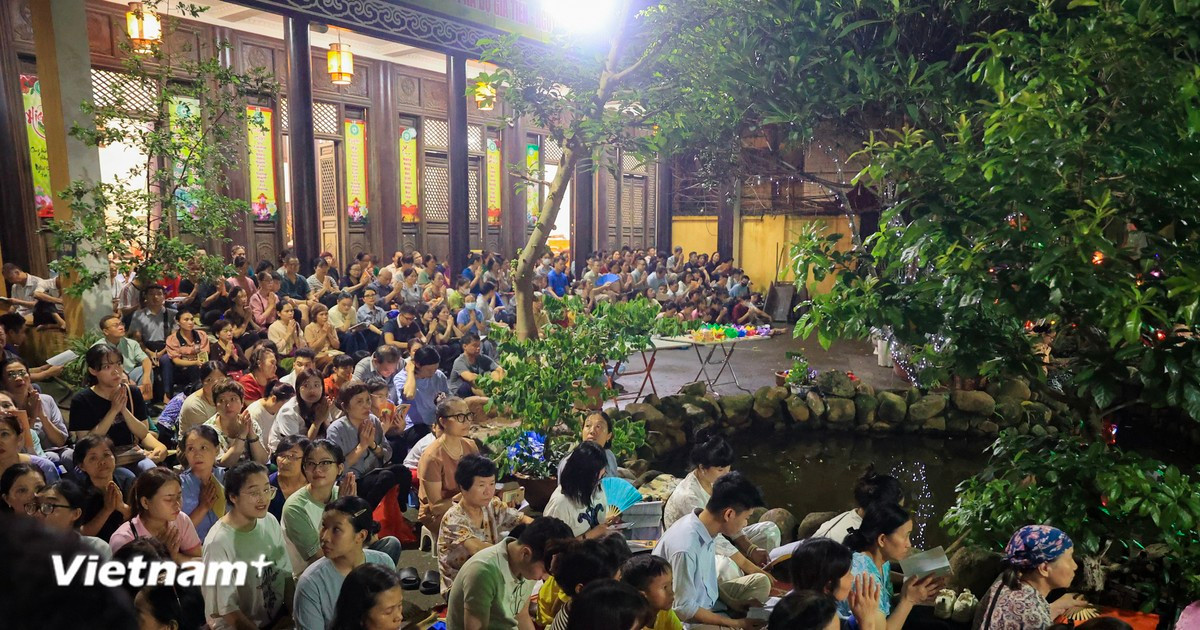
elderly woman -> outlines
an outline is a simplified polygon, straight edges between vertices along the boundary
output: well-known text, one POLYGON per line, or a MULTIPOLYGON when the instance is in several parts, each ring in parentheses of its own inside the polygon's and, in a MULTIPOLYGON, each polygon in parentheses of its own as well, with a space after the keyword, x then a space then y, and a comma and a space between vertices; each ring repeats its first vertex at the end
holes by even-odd
POLYGON ((1065 595, 1051 604, 1045 599, 1051 590, 1065 588, 1072 583, 1077 567, 1073 557, 1073 541, 1062 531, 1046 525, 1031 525, 1023 527, 1012 536, 1006 547, 1004 560, 1005 570, 980 601, 973 624, 973 630, 1044 630, 1060 615, 1086 604, 1078 595, 1065 595))
MULTIPOLYGON (((197 319, 194 314, 184 311, 178 316, 178 329, 166 339, 166 352, 174 367, 175 382, 190 385, 201 379, 201 367, 207 362, 210 349, 210 342, 205 332, 196 329, 197 319)), ((170 395, 174 392, 166 392, 170 395)))
POLYGON ((529 523, 533 520, 495 497, 497 466, 488 458, 474 454, 464 456, 460 461, 454 474, 456 482, 460 488, 461 499, 449 508, 442 519, 436 548, 441 579, 441 593, 448 593, 456 575, 466 561, 476 553, 496 544, 517 525, 529 523))
POLYGON ((30 454, 41 455, 54 462, 59 462, 59 454, 47 450, 66 446, 68 435, 67 426, 55 401, 51 396, 39 393, 32 385, 29 368, 22 358, 10 358, 0 361, 0 388, 10 396, 16 408, 25 411, 28 425, 32 430, 29 435, 30 439, 35 436, 40 449, 34 449, 30 454))
POLYGON ((251 459, 259 463, 266 463, 268 454, 263 443, 260 425, 251 418, 245 407, 243 388, 239 383, 229 378, 214 386, 213 394, 216 405, 216 414, 204 424, 213 428, 218 436, 219 453, 216 461, 217 465, 228 468, 245 459, 251 459))

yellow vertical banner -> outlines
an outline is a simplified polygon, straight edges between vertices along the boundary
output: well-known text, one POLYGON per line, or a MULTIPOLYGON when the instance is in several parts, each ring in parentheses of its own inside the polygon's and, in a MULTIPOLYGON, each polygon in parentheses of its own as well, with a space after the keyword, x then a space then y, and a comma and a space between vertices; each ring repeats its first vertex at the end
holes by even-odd
POLYGON ((365 221, 368 216, 367 177, 366 121, 346 118, 345 123, 345 146, 346 154, 347 210, 350 221, 355 222, 365 221))
MULTIPOLYGON (((538 219, 541 192, 538 184, 529 184, 526 191, 528 225, 532 226, 538 219)), ((540 178, 541 174, 540 155, 540 149, 537 143, 527 143, 526 158, 527 174, 532 177, 540 178)))
POLYGON ((419 221, 418 195, 417 184, 417 131, 415 127, 402 126, 399 141, 399 170, 401 221, 405 223, 414 223, 419 221))
POLYGON ((39 218, 54 218, 53 197, 51 193, 50 177, 40 84, 36 75, 21 74, 20 79, 24 117, 26 125, 30 154, 35 197, 35 210, 39 218))
POLYGON ((499 141, 492 138, 487 138, 486 164, 487 190, 487 216, 489 225, 498 225, 501 221, 501 163, 499 141))
POLYGON ((274 159, 273 111, 268 107, 247 106, 247 134, 249 154, 248 171, 251 209, 256 219, 262 221, 276 220, 278 210, 276 194, 274 159))

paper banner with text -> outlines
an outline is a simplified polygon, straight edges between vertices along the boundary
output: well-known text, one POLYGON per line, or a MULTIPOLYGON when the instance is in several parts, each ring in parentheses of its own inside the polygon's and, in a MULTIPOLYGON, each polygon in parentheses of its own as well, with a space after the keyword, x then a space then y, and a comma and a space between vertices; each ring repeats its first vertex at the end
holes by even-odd
POLYGON ((417 131, 415 127, 402 126, 399 141, 399 172, 401 221, 407 223, 419 222, 418 192, 417 183, 417 163, 418 159, 417 142, 417 131))
POLYGON ((278 211, 275 182, 273 132, 273 111, 266 107, 247 106, 246 110, 247 114, 247 133, 249 152, 248 172, 250 188, 250 202, 252 211, 256 219, 262 221, 276 220, 278 211))
POLYGON ((54 218, 53 197, 51 192, 50 179, 40 83, 35 75, 21 74, 20 79, 24 114, 29 145, 35 198, 35 210, 39 218, 54 218))
POLYGON ((501 156, 499 142, 492 138, 487 138, 486 164, 487 190, 487 216, 489 225, 498 225, 501 221, 501 156))
POLYGON ((366 122, 362 120, 345 119, 345 130, 346 170, 347 193, 346 195, 347 209, 350 221, 355 222, 365 221, 368 216, 366 122))
MULTIPOLYGON (((528 184, 526 195, 527 205, 527 225, 532 226, 537 222, 540 203, 540 186, 536 184, 528 184)), ((540 168, 540 149, 538 144, 534 143, 527 144, 526 157, 527 174, 533 177, 539 177, 541 173, 540 168)))

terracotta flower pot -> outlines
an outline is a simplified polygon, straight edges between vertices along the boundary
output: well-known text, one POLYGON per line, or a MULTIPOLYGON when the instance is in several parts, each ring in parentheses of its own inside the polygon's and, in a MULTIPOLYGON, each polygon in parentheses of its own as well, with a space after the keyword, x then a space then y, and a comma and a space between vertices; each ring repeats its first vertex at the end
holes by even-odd
POLYGON ((525 499, 529 504, 531 511, 542 512, 545 508, 551 496, 558 485, 556 477, 534 479, 518 473, 512 476, 525 491, 525 499))
POLYGON ((789 371, 787 370, 775 371, 775 378, 776 386, 784 387, 787 383, 787 379, 789 375, 789 371))

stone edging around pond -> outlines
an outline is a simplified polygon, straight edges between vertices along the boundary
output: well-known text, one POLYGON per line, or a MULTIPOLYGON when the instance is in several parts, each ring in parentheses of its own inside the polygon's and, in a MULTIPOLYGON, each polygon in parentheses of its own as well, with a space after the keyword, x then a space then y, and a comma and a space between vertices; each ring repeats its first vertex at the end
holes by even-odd
POLYGON ((846 373, 834 370, 823 372, 810 390, 798 392, 779 386, 764 386, 752 394, 712 395, 702 382, 686 384, 678 394, 660 398, 650 394, 642 402, 629 404, 624 408, 632 418, 645 422, 648 443, 639 456, 655 463, 671 458, 692 442, 689 437, 702 427, 717 424, 728 434, 751 428, 772 429, 776 431, 812 428, 868 434, 913 433, 953 435, 993 436, 1005 428, 1015 428, 1020 434, 1055 435, 1071 428, 1072 421, 1065 405, 1053 400, 1039 401, 1024 380, 1014 379, 989 385, 986 391, 954 390, 949 392, 922 394, 918 389, 878 391, 865 382, 852 380, 846 373))

